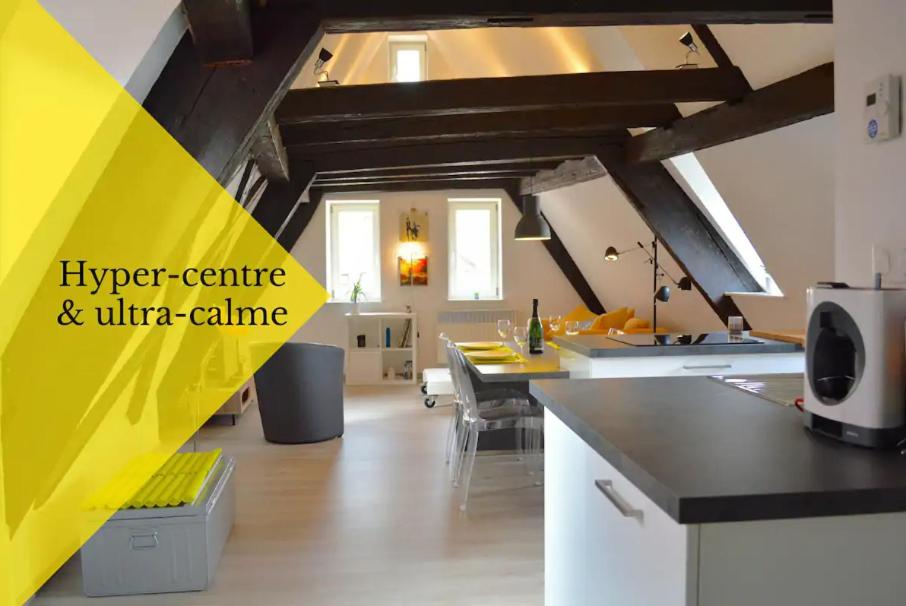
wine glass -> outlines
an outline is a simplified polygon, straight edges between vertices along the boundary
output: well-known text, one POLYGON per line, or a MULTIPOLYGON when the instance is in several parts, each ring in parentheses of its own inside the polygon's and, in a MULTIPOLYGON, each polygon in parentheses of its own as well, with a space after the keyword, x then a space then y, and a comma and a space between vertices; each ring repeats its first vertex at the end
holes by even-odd
POLYGON ((521 326, 513 327, 513 337, 516 343, 519 347, 522 354, 524 355, 524 349, 527 342, 527 329, 521 326))
POLYGON ((551 333, 555 334, 559 332, 562 322, 562 317, 559 315, 551 315, 548 320, 551 333))
POLYGON ((570 336, 574 336, 579 334, 579 321, 567 321, 565 328, 566 334, 570 336))
POLYGON ((512 322, 507 319, 502 319, 497 321, 497 332, 500 337, 503 341, 507 341, 511 334, 512 326, 512 322))

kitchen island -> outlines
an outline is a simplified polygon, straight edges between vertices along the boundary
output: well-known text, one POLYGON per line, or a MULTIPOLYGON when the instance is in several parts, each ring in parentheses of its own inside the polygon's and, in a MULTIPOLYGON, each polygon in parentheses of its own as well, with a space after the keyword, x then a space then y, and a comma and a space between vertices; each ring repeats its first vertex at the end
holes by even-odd
POLYGON ((593 604, 646 605, 752 606, 770 604, 871 604, 875 606, 903 604, 906 593, 906 459, 897 452, 874 451, 846 445, 807 432, 796 408, 784 407, 704 377, 551 381, 531 382, 531 392, 545 407, 545 577, 547 606, 593 604))
POLYGON ((694 334, 670 334, 580 335, 555 337, 554 342, 560 346, 560 364, 574 378, 648 377, 667 376, 698 376, 720 374, 766 374, 804 372, 804 350, 799 344, 751 337, 747 332, 740 336, 732 336, 725 332, 694 334))

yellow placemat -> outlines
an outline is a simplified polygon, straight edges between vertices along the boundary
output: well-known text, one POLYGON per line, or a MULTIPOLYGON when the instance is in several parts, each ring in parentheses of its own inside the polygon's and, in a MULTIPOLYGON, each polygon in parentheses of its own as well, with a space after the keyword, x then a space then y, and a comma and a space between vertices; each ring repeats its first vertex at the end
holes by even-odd
POLYGON ((148 463, 143 460, 137 460, 131 464, 105 489, 99 492, 89 504, 90 509, 129 509, 163 507, 174 507, 194 502, 201 490, 213 467, 221 457, 222 451, 220 448, 208 452, 188 453, 178 453, 169 458, 151 477, 142 487, 135 491, 129 478, 144 469, 148 463))
POLYGON ((469 359, 475 364, 503 364, 524 363, 525 359, 521 355, 508 348, 485 352, 475 352, 470 354, 466 354, 469 359))
POLYGON ((494 350, 504 348, 503 343, 498 341, 499 342, 461 342, 456 345, 463 351, 483 351, 494 350))

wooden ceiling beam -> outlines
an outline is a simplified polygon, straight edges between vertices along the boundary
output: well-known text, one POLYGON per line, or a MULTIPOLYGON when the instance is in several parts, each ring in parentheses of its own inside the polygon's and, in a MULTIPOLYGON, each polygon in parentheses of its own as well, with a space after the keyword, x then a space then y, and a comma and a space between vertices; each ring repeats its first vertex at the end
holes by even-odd
POLYGON ((416 175, 385 177, 360 176, 359 178, 342 178, 336 179, 328 178, 316 178, 311 186, 336 186, 362 184, 395 183, 415 181, 436 180, 463 180, 486 179, 518 179, 533 176, 537 172, 529 170, 519 171, 484 171, 476 173, 457 171, 450 173, 438 173, 423 175, 416 175))
POLYGON ((626 145, 626 156, 629 162, 652 162, 767 132, 834 111, 833 63, 827 63, 797 75, 751 92, 736 103, 725 103, 678 120, 669 127, 655 129, 632 138, 626 145))
POLYGON ((574 185, 606 176, 606 171, 596 156, 591 155, 581 159, 564 161, 553 169, 543 170, 521 180, 520 191, 522 195, 536 194, 574 185))
POLYGON ((251 0, 183 0, 182 4, 187 18, 189 29, 202 63, 209 66, 216 65, 247 63, 253 59, 253 39, 251 19, 251 0))
POLYGON ((494 177, 479 177, 471 179, 431 179, 408 181, 371 183, 348 185, 335 185, 323 186, 313 184, 310 191, 310 200, 319 195, 323 195, 347 193, 434 191, 458 190, 466 189, 477 190, 501 189, 514 183, 518 183, 518 179, 494 177))
POLYGON ((442 142, 447 140, 497 136, 552 136, 572 134, 585 134, 637 127, 654 127, 668 125, 676 119, 676 106, 652 104, 633 106, 583 107, 564 106, 550 109, 521 111, 379 119, 321 123, 284 124, 281 128, 284 144, 289 145, 398 143, 442 142))
POLYGON ((320 18, 317 14, 296 8, 270 7, 266 10, 256 11, 252 21, 254 37, 261 41, 254 61, 246 65, 222 67, 204 67, 188 34, 179 44, 144 102, 145 109, 223 186, 227 183, 247 158, 254 137, 263 121, 272 114, 275 107, 321 39, 320 18))
POLYGON ((456 115, 493 112, 621 105, 662 104, 703 101, 723 101, 740 97, 749 89, 747 83, 738 67, 673 70, 621 71, 498 78, 483 78, 427 81, 416 83, 392 83, 289 90, 277 111, 277 120, 282 125, 370 119, 456 115))
POLYGON ((366 179, 396 179, 429 176, 444 177, 492 174, 501 175, 505 173, 515 177, 522 173, 535 173, 541 170, 556 168, 561 162, 556 160, 549 161, 500 163, 492 164, 468 164, 456 167, 432 166, 412 168, 375 170, 366 172, 342 173, 332 173, 317 177, 317 181, 328 181, 337 184, 350 181, 360 181, 366 179))
MULTIPOLYGON (((325 14, 325 29, 332 33, 378 31, 414 31, 515 26, 521 27, 648 25, 711 23, 830 23, 832 19, 832 0, 729 0, 722 2, 707 0, 588 0, 581 2, 564 2, 560 0, 534 0, 530 2, 515 3, 505 0, 483 0, 479 2, 466 2, 459 0, 434 0, 430 2, 415 0, 390 0, 378 3, 366 0, 316 0, 325 14)), ((271 3, 295 3, 301 0, 270 0, 271 3)))
POLYGON ((251 153, 261 174, 270 180, 285 181, 289 180, 289 164, 287 155, 278 126, 274 118, 271 117, 260 126, 251 146, 251 153))
POLYGON ((367 172, 377 170, 446 166, 451 167, 485 164, 490 169, 496 164, 507 164, 529 160, 534 161, 564 160, 589 155, 607 141, 597 137, 574 137, 552 138, 539 137, 533 138, 493 139, 485 141, 413 145, 390 148, 342 151, 314 156, 300 156, 293 154, 293 148, 289 147, 291 167, 295 161, 312 162, 316 165, 318 174, 367 172))

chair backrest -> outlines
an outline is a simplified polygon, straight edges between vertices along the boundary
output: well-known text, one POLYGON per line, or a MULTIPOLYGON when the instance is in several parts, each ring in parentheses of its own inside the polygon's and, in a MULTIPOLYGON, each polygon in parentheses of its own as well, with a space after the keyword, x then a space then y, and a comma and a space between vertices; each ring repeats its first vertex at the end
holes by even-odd
POLYGON ((451 341, 448 347, 448 354, 452 360, 451 369, 451 376, 454 377, 454 385, 458 384, 457 388, 464 414, 467 418, 476 420, 480 418, 477 398, 474 389, 471 378, 468 372, 465 356, 461 350, 451 341))

